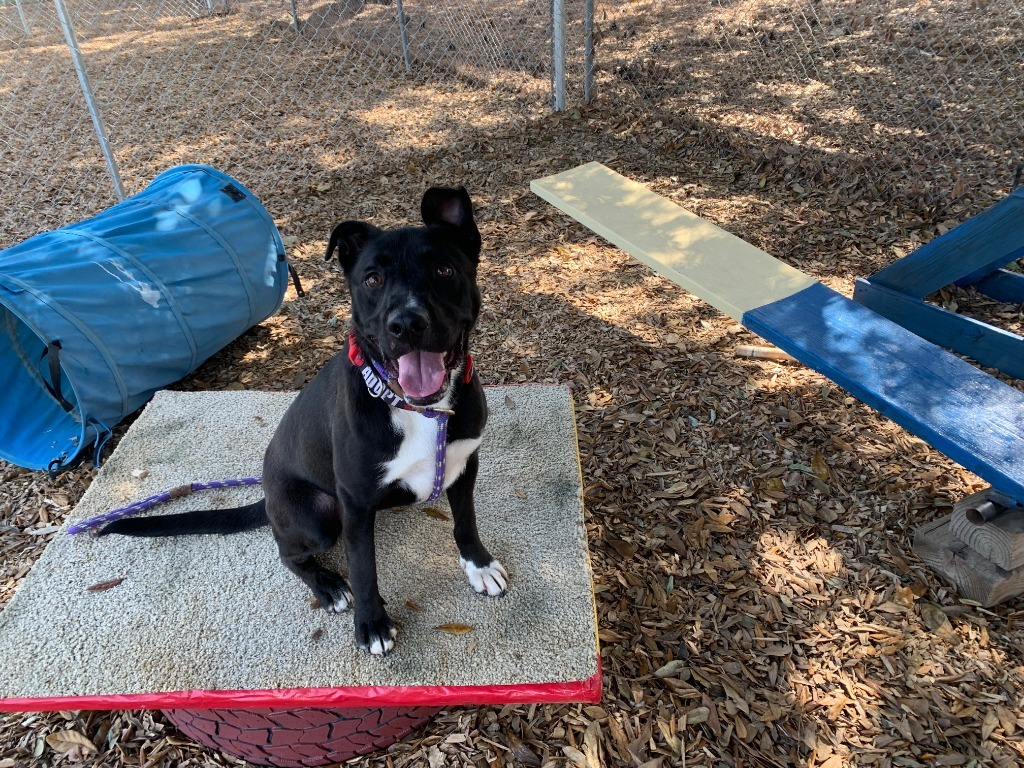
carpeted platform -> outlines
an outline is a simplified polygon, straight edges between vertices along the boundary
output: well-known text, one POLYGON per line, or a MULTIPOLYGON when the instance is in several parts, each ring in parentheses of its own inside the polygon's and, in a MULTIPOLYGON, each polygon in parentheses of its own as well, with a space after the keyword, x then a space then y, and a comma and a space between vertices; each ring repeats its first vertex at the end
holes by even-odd
MULTIPOLYGON (((377 528, 380 589, 400 630, 395 650, 386 659, 373 658, 353 645, 351 614, 336 615, 312 608, 309 590, 280 564, 269 529, 233 535, 154 540, 61 534, 50 544, 0 618, 0 709, 325 705, 341 706, 595 700, 600 694, 595 614, 581 502, 580 474, 571 398, 567 389, 550 385, 488 388, 491 416, 485 435, 476 497, 481 537, 510 573, 509 592, 497 600, 476 595, 459 567, 446 501, 380 513, 377 528), (455 624, 473 628, 454 635, 438 627, 455 624), (89 587, 116 579, 124 580, 102 591, 89 587)), ((182 484, 260 474, 264 449, 293 394, 242 392, 192 393, 162 392, 144 409, 69 519, 71 523, 182 484)), ((256 487, 201 492, 160 506, 144 514, 247 503, 262 494, 256 487)), ((330 558, 344 559, 337 548, 330 558)))

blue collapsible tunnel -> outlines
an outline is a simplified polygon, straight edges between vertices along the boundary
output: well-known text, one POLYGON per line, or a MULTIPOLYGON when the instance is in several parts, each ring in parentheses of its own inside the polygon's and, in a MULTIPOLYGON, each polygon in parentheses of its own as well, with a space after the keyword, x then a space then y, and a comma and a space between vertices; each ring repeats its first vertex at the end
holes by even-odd
POLYGON ((208 166, 186 165, 163 172, 142 192, 88 220, 38 235, 0 253, 0 458, 23 467, 57 472, 71 464, 91 444, 96 460, 110 430, 160 389, 178 380, 252 326, 278 310, 287 287, 288 269, 281 237, 264 206, 236 180, 208 166))

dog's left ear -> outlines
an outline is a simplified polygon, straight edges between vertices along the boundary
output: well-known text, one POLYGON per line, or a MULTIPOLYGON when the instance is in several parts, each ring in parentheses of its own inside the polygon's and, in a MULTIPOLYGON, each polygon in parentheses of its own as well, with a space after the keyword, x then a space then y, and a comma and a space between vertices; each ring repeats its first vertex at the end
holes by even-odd
POLYGON ((347 221, 336 225, 330 237, 325 255, 325 261, 329 261, 334 251, 338 249, 338 258, 343 270, 347 274, 354 265, 359 254, 366 245, 370 241, 380 234, 381 230, 370 224, 358 221, 347 221))
POLYGON ((470 198, 464 187, 455 188, 437 187, 431 187, 425 194, 421 203, 421 215, 426 225, 445 223, 460 227, 474 224, 472 205, 470 198))
POLYGON ((474 218, 472 204, 468 193, 464 187, 455 188, 431 187, 425 194, 421 203, 421 214, 425 225, 451 225, 460 231, 472 256, 478 256, 481 246, 481 239, 474 218))

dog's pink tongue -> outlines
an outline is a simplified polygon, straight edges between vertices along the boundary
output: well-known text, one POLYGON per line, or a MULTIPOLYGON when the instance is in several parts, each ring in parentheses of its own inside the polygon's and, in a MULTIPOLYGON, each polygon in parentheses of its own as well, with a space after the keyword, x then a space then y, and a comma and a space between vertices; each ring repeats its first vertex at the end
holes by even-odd
POLYGON ((399 384, 407 397, 418 399, 428 397, 438 392, 443 385, 446 372, 443 354, 434 352, 414 351, 402 356, 398 360, 399 375, 398 376, 399 384))

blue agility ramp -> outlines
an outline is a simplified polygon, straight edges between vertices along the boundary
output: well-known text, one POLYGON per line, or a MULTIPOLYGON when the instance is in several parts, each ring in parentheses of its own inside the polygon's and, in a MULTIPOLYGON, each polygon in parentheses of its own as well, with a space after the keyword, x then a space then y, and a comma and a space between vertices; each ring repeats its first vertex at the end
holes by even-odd
POLYGON ((875 409, 990 483, 992 487, 1024 507, 1024 395, 867 307, 848 298, 638 184, 595 162, 531 183, 533 191, 619 247, 829 378, 875 409))
MULTIPOLYGON (((716 307, 802 362, 825 375, 865 403, 991 484, 987 499, 1003 508, 1024 509, 1024 393, 1007 385, 865 305, 852 300, 599 163, 592 163, 530 183, 535 193, 659 273, 716 307)), ((1018 252, 1008 246, 983 265, 990 272, 1018 252)), ((934 291, 948 275, 933 274, 934 291)))
POLYGON ((819 283, 780 301, 750 311, 742 320, 744 325, 844 387, 847 391, 991 484, 994 489, 1024 507, 1024 394, 880 315, 819 283))
POLYGON ((57 472, 73 463, 90 444, 96 456, 110 430, 160 389, 180 379, 236 337, 278 310, 286 289, 288 269, 281 237, 265 208, 236 180, 207 166, 192 165, 173 168, 158 176, 144 191, 86 221, 38 235, 0 253, 0 458, 20 466, 57 472))

